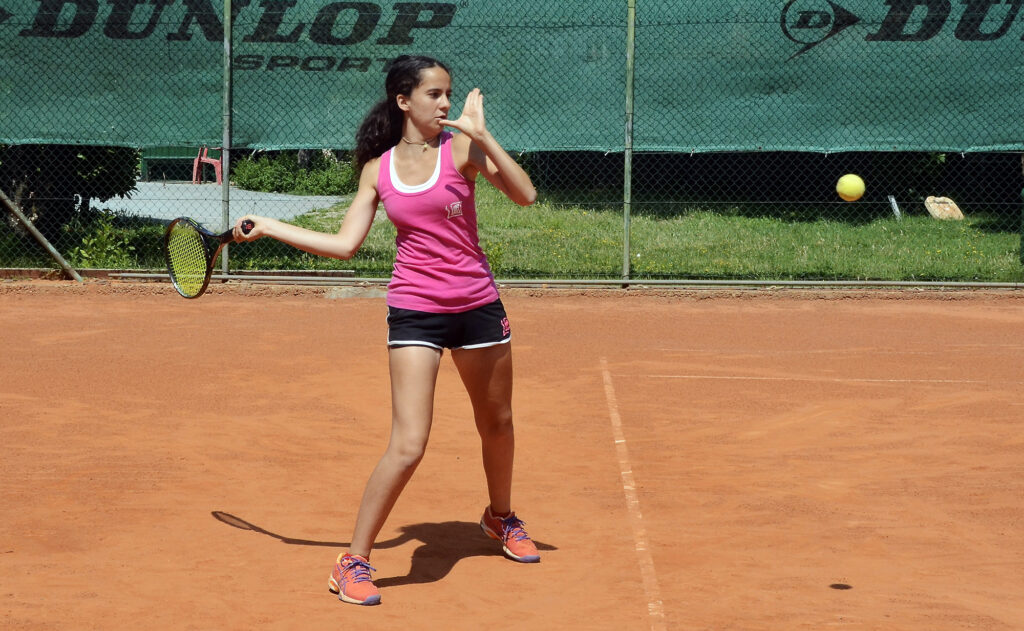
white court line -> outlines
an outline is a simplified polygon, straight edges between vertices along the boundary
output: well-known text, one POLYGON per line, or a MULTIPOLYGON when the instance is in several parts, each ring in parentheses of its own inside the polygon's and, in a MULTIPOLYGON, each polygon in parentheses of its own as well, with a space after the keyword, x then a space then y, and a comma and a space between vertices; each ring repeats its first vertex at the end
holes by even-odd
POLYGON ((648 602, 647 606, 653 631, 665 631, 666 627, 664 610, 653 561, 648 544, 635 483, 612 382, 606 359, 602 357, 600 361, 609 411, 620 469, 625 497, 631 520, 636 551, 640 567, 645 595, 648 602))
POLYGON ((897 379, 843 378, 803 377, 779 377, 716 375, 682 375, 660 374, 647 374, 645 375, 629 375, 637 377, 655 379, 688 379, 727 380, 778 381, 792 381, 838 383, 888 383, 897 384, 904 383, 939 384, 1019 384, 1024 382, 946 379, 897 379))

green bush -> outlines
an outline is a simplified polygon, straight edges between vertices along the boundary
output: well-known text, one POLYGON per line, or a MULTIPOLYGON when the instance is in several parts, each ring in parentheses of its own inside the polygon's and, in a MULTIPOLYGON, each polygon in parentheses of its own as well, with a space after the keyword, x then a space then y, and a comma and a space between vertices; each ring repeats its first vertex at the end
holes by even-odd
POLYGON ((238 187, 248 190, 303 195, 341 195, 354 192, 357 187, 358 179, 350 162, 319 152, 314 153, 306 169, 299 165, 297 151, 284 151, 269 155, 264 154, 255 159, 250 157, 239 161, 232 166, 232 179, 238 187))
POLYGON ((105 201, 115 197, 127 197, 134 191, 139 167, 139 151, 133 148, 100 146, 27 144, 23 145, 0 145, 0 184, 10 198, 32 217, 36 226, 45 237, 52 241, 59 239, 65 225, 72 221, 80 209, 88 209, 94 200, 105 201))
POLYGON ((132 244, 133 233, 131 229, 116 225, 116 215, 105 211, 91 216, 81 216, 74 219, 68 226, 69 231, 81 233, 81 244, 70 251, 69 261, 73 266, 91 268, 127 269, 136 266, 135 248, 132 244))

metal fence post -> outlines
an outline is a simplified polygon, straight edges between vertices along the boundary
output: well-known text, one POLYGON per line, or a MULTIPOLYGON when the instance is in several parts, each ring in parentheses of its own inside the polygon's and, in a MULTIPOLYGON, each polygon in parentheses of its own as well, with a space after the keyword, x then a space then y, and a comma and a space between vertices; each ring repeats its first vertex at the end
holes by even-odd
POLYGON ((628 0, 627 13, 626 59, 625 80, 625 130, 624 155, 623 222, 624 229, 623 250, 623 261, 622 280, 629 281, 631 274, 630 243, 630 233, 632 194, 631 188, 633 149, 634 72, 635 34, 635 0, 628 0))
MULTIPOLYGON (((231 218, 230 205, 230 149, 232 142, 232 6, 231 0, 224 0, 223 23, 223 122, 221 155, 222 169, 222 221, 225 231, 230 225, 231 218)), ((222 258, 222 271, 226 276, 229 272, 229 258, 230 246, 226 246, 223 251, 222 258)))
POLYGON ((2 189, 0 189, 0 203, 8 209, 23 225, 38 242, 65 271, 72 279, 80 283, 84 283, 83 279, 70 265, 64 258, 24 214, 13 201, 9 199, 2 189))

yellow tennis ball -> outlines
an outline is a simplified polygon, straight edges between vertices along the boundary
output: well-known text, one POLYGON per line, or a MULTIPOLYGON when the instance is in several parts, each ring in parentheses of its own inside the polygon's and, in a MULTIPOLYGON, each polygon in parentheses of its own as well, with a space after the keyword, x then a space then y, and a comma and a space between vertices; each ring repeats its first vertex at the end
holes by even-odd
POLYGON ((839 179, 836 186, 836 191, 841 198, 846 201, 856 201, 865 193, 865 183, 860 177, 854 174, 846 174, 839 179))

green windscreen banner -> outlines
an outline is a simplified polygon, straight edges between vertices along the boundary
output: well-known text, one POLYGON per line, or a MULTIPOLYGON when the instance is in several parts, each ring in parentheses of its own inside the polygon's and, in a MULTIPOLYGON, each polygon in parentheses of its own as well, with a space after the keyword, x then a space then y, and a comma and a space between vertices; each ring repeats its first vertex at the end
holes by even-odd
POLYGON ((1024 120, 1021 116, 1024 77, 1024 18, 1021 0, 794 0, 779 2, 747 0, 647 3, 637 2, 635 145, 646 150, 697 151, 737 150, 750 151, 953 150, 960 151, 1018 149, 1024 146, 1024 120))
MULTIPOLYGON (((457 0, 453 2, 340 2, 297 0, 233 0, 231 7, 231 145, 236 148, 352 148, 357 125, 372 104, 383 97, 384 73, 390 60, 403 53, 435 56, 453 69, 453 112, 473 86, 483 90, 489 126, 505 147, 521 150, 645 151, 698 151, 1017 150, 1024 146, 1021 88, 1024 71, 1024 0, 856 0, 720 1, 635 0, 634 45, 629 47, 630 13, 627 0, 457 0), (633 86, 632 125, 627 124, 627 86, 633 86)), ((0 142, 93 144, 141 147, 223 143, 225 89, 224 2, 209 0, 0 0, 0 142)))
MULTIPOLYGON (((437 2, 335 2, 299 0, 232 0, 232 147, 271 148, 351 148, 359 122, 373 103, 384 97, 384 75, 389 60, 406 53, 436 56, 453 70, 453 112, 460 111, 465 94, 474 87, 482 89, 489 126, 505 147, 523 149, 582 149, 608 151, 623 147, 626 9, 624 3, 602 0, 573 3, 522 0, 437 2)), ((0 0, 0 141, 109 144, 139 146, 222 143, 224 72, 223 3, 201 0, 0 0)))

